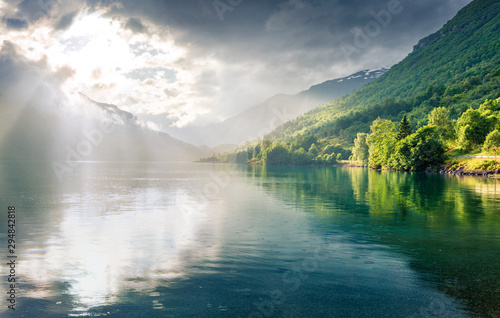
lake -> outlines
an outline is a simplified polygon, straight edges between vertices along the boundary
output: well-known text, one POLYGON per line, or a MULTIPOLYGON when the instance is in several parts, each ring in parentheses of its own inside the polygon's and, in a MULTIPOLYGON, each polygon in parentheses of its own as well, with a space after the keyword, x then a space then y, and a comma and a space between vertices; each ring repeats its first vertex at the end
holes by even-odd
POLYGON ((500 317, 500 180, 419 173, 383 172, 357 168, 306 167, 273 167, 187 163, 157 163, 79 162, 73 175, 58 179, 49 162, 1 162, 0 167, 0 230, 2 273, 0 316, 5 317, 464 317, 500 317), (15 311, 9 309, 8 256, 8 206, 16 206, 15 311))

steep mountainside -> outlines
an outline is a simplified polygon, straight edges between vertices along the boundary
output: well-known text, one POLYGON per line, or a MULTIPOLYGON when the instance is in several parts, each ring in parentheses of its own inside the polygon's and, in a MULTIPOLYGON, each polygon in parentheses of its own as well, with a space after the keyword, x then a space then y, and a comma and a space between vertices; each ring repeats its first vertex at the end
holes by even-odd
POLYGON ((196 147, 175 139, 164 133, 159 133, 148 124, 140 121, 131 113, 124 111, 113 105, 95 102, 84 95, 71 90, 62 89, 67 78, 62 70, 54 71, 48 68, 46 61, 32 61, 19 54, 16 47, 6 41, 0 50, 0 72, 11 79, 0 84, 0 160, 11 160, 56 161, 71 165, 76 161, 87 160, 135 161, 139 160, 174 161, 196 160, 205 153, 196 147))
POLYGON ((190 131, 173 131, 172 134, 176 136, 194 144, 214 146, 221 144, 240 144, 248 140, 263 136, 282 124, 303 114, 317 106, 349 94, 383 75, 387 69, 361 71, 346 77, 332 80, 313 86, 307 90, 295 95, 288 95, 282 94, 273 96, 264 102, 248 109, 239 114, 229 118, 218 124, 195 128, 190 131))
POLYGON ((379 116, 397 121, 407 112, 411 122, 418 127, 427 124, 427 114, 436 107, 445 106, 451 111, 452 117, 456 118, 469 107, 477 108, 486 99, 494 99, 500 97, 500 0, 475 0, 463 9, 439 31, 421 40, 410 54, 381 77, 348 96, 319 107, 296 119, 281 126, 266 137, 275 140, 291 141, 298 135, 313 133, 320 137, 336 136, 343 142, 351 143, 358 131, 367 132, 372 121, 379 116))
POLYGON ((80 104, 86 108, 65 111, 60 108, 49 108, 30 103, 25 105, 4 99, 0 101, 0 126, 4 127, 0 133, 3 138, 0 142, 0 160, 21 160, 50 161, 55 160, 65 164, 69 161, 88 160, 137 161, 149 160, 162 161, 196 160, 203 155, 202 151, 196 147, 175 139, 164 133, 158 133, 150 129, 137 120, 133 114, 121 110, 113 105, 98 103, 82 95, 80 104))

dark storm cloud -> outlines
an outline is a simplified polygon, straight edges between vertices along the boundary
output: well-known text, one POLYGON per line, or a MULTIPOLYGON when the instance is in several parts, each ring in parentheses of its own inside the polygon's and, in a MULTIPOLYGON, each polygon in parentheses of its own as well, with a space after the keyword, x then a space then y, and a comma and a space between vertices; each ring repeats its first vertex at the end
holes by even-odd
POLYGON ((88 7, 113 6, 109 16, 125 19, 124 26, 136 33, 146 32, 146 23, 168 27, 178 43, 190 43, 192 57, 210 54, 227 63, 236 63, 242 60, 263 62, 270 61, 278 68, 286 63, 289 67, 324 69, 338 63, 345 63, 345 47, 356 47, 349 56, 351 62, 395 64, 395 57, 402 58, 419 39, 437 30, 461 8, 471 0, 328 0, 187 0, 183 1, 133 0, 87 0, 87 2, 51 0, 24 0, 15 2, 16 16, 2 17, 10 28, 25 28, 27 23, 35 21, 45 15, 55 17, 54 29, 64 29, 69 27, 77 13, 74 7, 78 5, 82 10, 88 7), (391 15, 389 24, 375 28, 376 18, 396 2, 402 8, 400 13, 391 15), (360 46, 357 32, 364 31, 371 26, 372 36, 360 46))
MULTIPOLYGON (((389 67, 403 59, 420 39, 436 31, 457 13, 459 9, 468 4, 471 0, 312 0, 188 0, 184 1, 122 0, 107 15, 123 19, 140 18, 144 25, 161 26, 166 27, 178 45, 188 48, 186 57, 178 63, 189 69, 195 67, 192 61, 209 57, 224 66, 211 77, 201 76, 195 81, 199 92, 212 93, 214 84, 225 95, 208 106, 214 113, 228 115, 237 113, 276 93, 296 93, 320 82, 353 73, 362 69, 389 67)), ((111 5, 113 1, 99 1, 91 4, 111 5)))
MULTIPOLYGON (((404 57, 419 39, 437 30, 461 8, 471 0, 423 0, 419 1, 403 0, 357 0, 307 1, 293 0, 289 1, 277 0, 256 1, 242 0, 195 0, 185 1, 121 0, 122 6, 113 10, 110 14, 131 17, 142 17, 154 24, 168 26, 178 41, 189 43, 194 49, 193 54, 214 54, 228 63, 235 63, 239 60, 271 61, 278 68, 285 63, 290 67, 323 69, 336 63, 345 63, 345 53, 342 47, 355 46, 357 50, 349 56, 352 62, 362 61, 365 65, 369 60, 375 63, 384 62, 389 65, 396 63, 395 56, 404 57), (389 23, 379 26, 380 30, 374 29, 376 17, 397 4, 402 11, 391 15, 389 23), (356 31, 365 31, 365 27, 371 27, 371 37, 368 45, 356 46, 356 31), (392 52, 392 56, 387 56, 387 51, 392 52)), ((99 2, 106 4, 112 2, 99 2)))
MULTIPOLYGON (((51 25, 54 30, 63 30, 69 28, 79 13, 106 12, 105 16, 121 23, 123 27, 135 33, 142 33, 146 38, 169 42, 173 36, 176 47, 182 49, 182 55, 175 63, 175 67, 193 75, 193 83, 176 92, 165 90, 167 96, 193 96, 193 100, 203 97, 203 106, 222 117, 235 114, 277 93, 296 93, 320 82, 353 73, 362 69, 388 67, 398 62, 408 54, 420 39, 436 31, 471 0, 253 0, 71 0, 14 0, 3 5, 0 20, 12 30, 27 27, 34 30, 41 24, 51 25)), ((134 54, 146 53, 141 42, 134 54)), ((156 57, 160 49, 154 48, 148 54, 156 57)), ((69 68, 60 74, 72 74, 69 68)), ((168 46, 162 54, 168 54, 168 46)))
MULTIPOLYGON (((373 66, 389 66, 397 62, 409 52, 419 39, 437 30, 461 8, 471 1, 469 0, 319 0, 308 1, 296 0, 189 0, 181 1, 167 0, 163 1, 153 0, 87 0, 87 3, 66 1, 74 6, 78 4, 81 8, 105 6, 114 8, 107 15, 124 19, 124 26, 136 33, 147 32, 147 24, 167 27, 179 44, 189 44, 191 57, 197 57, 209 54, 228 64, 244 61, 264 63, 278 71, 286 66, 290 75, 311 68, 311 72, 333 68, 337 64, 361 64, 358 68, 373 66), (378 16, 383 16, 396 3, 402 11, 391 15, 388 25, 375 25, 378 16), (372 32, 362 41, 360 32, 372 32)), ((17 0, 17 17, 5 16, 11 28, 26 28, 25 18, 28 22, 35 21, 45 14, 57 17, 54 29, 64 29, 70 26, 77 12, 65 10, 69 6, 59 0, 17 0)))

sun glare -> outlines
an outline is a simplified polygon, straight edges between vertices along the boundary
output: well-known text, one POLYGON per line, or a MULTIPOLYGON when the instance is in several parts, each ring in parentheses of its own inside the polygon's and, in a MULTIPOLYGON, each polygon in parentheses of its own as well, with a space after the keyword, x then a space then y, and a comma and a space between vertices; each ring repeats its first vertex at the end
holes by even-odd
POLYGON ((80 92, 97 101, 116 105, 122 109, 137 114, 164 114, 174 121, 177 126, 183 126, 201 118, 208 112, 207 107, 215 101, 214 96, 205 96, 209 87, 199 86, 206 78, 206 74, 215 74, 221 70, 212 56, 189 58, 189 48, 177 44, 168 28, 141 21, 146 27, 145 32, 137 33, 125 27, 127 20, 108 17, 105 11, 90 12, 86 11, 76 16, 71 26, 65 30, 55 30, 42 22, 35 27, 4 32, 0 32, 0 41, 8 41, 16 44, 21 54, 33 62, 42 61, 46 70, 58 75, 57 83, 63 94, 62 98, 74 109, 79 102, 80 92))
POLYGON ((170 104, 177 103, 179 99, 186 97, 180 94, 167 100, 164 90, 177 90, 181 87, 179 83, 185 83, 192 86, 193 81, 191 74, 184 72, 178 68, 176 61, 184 55, 185 51, 177 46, 170 40, 153 35, 135 34, 122 26, 123 21, 107 18, 101 13, 80 14, 69 29, 57 35, 57 41, 51 45, 46 51, 51 58, 54 70, 68 64, 74 71, 74 75, 64 83, 63 89, 67 95, 82 92, 93 99, 118 105, 125 110, 136 112, 166 112, 170 104), (132 74, 143 74, 145 69, 151 70, 147 78, 137 78, 132 74))

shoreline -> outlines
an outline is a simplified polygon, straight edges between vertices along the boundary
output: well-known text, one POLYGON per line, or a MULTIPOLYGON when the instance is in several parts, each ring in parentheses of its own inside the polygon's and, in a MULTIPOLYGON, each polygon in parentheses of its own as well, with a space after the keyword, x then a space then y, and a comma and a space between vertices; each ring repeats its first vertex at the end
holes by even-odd
MULTIPOLYGON (((418 172, 434 173, 445 174, 457 176, 481 176, 483 177, 500 175, 500 161, 497 169, 468 169, 467 165, 455 167, 449 164, 442 166, 438 168, 428 168, 424 170, 418 172)), ((409 172, 402 170, 395 170, 386 168, 378 169, 368 168, 370 167, 352 163, 339 163, 332 165, 317 165, 313 164, 303 165, 295 165, 291 164, 279 165, 277 166, 297 166, 320 167, 329 167, 327 166, 336 167, 359 168, 364 168, 372 170, 384 171, 405 172, 409 172)), ((246 165, 251 166, 263 166, 262 162, 253 162, 249 163, 244 164, 246 165)), ((228 164, 223 162, 212 162, 194 161, 201 163, 211 163, 228 164)))
MULTIPOLYGON (((455 167, 448 165, 446 165, 436 169, 428 168, 422 172, 433 173, 446 174, 460 176, 481 176, 485 177, 488 176, 492 176, 500 174, 500 168, 495 169, 468 169, 466 165, 465 166, 455 167)), ((403 171, 388 169, 373 169, 366 166, 350 163, 348 164, 341 164, 337 166, 344 167, 350 167, 365 168, 374 170, 387 171, 392 171, 405 172, 403 171)), ((500 162, 498 166, 500 167, 500 162)))

